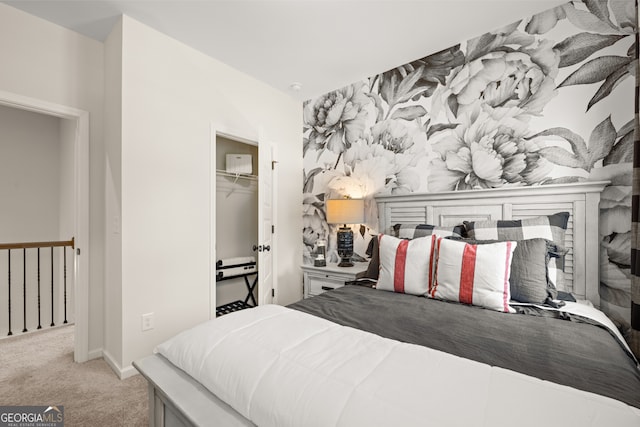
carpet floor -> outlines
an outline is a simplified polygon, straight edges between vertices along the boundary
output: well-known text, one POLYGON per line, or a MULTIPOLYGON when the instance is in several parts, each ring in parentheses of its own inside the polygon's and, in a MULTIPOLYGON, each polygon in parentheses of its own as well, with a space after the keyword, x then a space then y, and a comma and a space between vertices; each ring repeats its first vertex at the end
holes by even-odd
POLYGON ((121 381, 103 359, 96 359, 78 365, 73 360, 73 348, 74 326, 70 325, 0 340, 0 406, 22 406, 26 405, 43 406, 64 406, 64 426, 69 427, 101 426, 114 427, 135 427, 148 425, 147 382, 140 374, 121 381))

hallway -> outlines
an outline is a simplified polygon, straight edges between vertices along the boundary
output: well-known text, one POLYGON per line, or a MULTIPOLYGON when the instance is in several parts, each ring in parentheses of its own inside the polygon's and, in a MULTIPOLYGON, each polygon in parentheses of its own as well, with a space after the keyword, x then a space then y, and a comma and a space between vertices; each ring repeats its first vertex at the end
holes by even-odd
POLYGON ((73 362, 73 347, 74 325, 69 325, 0 340, 0 396, 2 396, 2 405, 9 406, 33 405, 38 406, 64 406, 65 426, 73 427, 92 426, 146 426, 148 422, 147 382, 139 375, 121 381, 103 359, 98 359, 79 364, 73 362))

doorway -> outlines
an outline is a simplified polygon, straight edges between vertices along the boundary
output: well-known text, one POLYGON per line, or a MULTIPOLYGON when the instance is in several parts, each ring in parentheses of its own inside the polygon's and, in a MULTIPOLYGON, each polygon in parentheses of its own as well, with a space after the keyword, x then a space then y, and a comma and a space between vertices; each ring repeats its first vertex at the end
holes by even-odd
POLYGON ((211 143, 211 254, 210 281, 210 317, 249 307, 273 302, 274 291, 273 280, 273 260, 276 249, 274 242, 273 173, 272 146, 251 133, 223 132, 212 126, 211 143))
POLYGON ((216 203, 216 313, 220 314, 247 306, 256 306, 259 297, 257 286, 258 271, 257 258, 258 234, 258 146, 218 135, 216 141, 216 187, 215 191, 216 203))
POLYGON ((88 321, 89 291, 88 293, 89 259, 89 117, 87 112, 73 108, 11 93, 0 91, 0 105, 6 107, 37 113, 62 119, 61 124, 62 132, 69 141, 67 153, 61 163, 67 163, 69 179, 72 183, 72 189, 68 193, 68 200, 64 200, 68 207, 64 215, 67 221, 62 228, 72 231, 74 240, 74 249, 70 254, 70 267, 68 271, 72 278, 74 299, 73 303, 75 320, 74 335, 74 361, 79 362, 87 361, 89 356, 88 321))

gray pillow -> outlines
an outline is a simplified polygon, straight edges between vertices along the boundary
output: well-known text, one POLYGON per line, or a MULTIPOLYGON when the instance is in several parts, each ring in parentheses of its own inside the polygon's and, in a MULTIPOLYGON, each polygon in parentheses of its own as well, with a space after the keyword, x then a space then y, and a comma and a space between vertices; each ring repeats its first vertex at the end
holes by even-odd
POLYGON ((566 231, 568 226, 570 212, 559 212, 552 215, 540 216, 517 220, 490 220, 470 222, 464 221, 465 238, 484 240, 494 239, 500 241, 510 240, 515 241, 537 238, 545 238, 555 243, 556 247, 555 251, 558 255, 549 260, 549 280, 554 283, 554 288, 565 290, 564 269, 564 256, 567 252, 564 248, 566 231))
POLYGON ((378 246, 379 240, 379 236, 374 236, 369 243, 369 245, 365 253, 371 257, 367 270, 363 273, 357 275, 357 278, 367 278, 377 280, 379 275, 379 250, 378 246))
POLYGON ((430 236, 435 234, 439 237, 463 237, 464 229, 462 224, 451 227, 438 226, 427 224, 395 224, 392 228, 392 235, 399 238, 409 239, 413 239, 426 236, 430 236))
POLYGON ((511 266, 510 285, 511 297, 513 300, 525 303, 544 303, 548 297, 555 299, 557 295, 556 289, 548 276, 548 267, 550 256, 550 251, 557 251, 553 242, 540 238, 517 241, 517 246, 514 253, 511 266))

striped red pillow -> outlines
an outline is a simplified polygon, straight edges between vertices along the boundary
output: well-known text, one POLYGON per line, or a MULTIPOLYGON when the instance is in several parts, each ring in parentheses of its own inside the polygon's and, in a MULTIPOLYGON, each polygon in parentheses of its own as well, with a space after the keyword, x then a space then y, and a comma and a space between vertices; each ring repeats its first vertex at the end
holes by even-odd
POLYGON ((510 287, 509 280, 512 256, 517 243, 512 241, 499 242, 488 244, 473 244, 440 238, 437 241, 437 260, 435 270, 435 278, 429 292, 430 297, 476 305, 503 312, 515 312, 508 305, 510 298, 510 287))
POLYGON ((423 296, 427 295, 432 279, 436 235, 427 236, 411 240, 401 239, 389 235, 379 234, 379 247, 380 269, 377 285, 377 289, 423 296))

